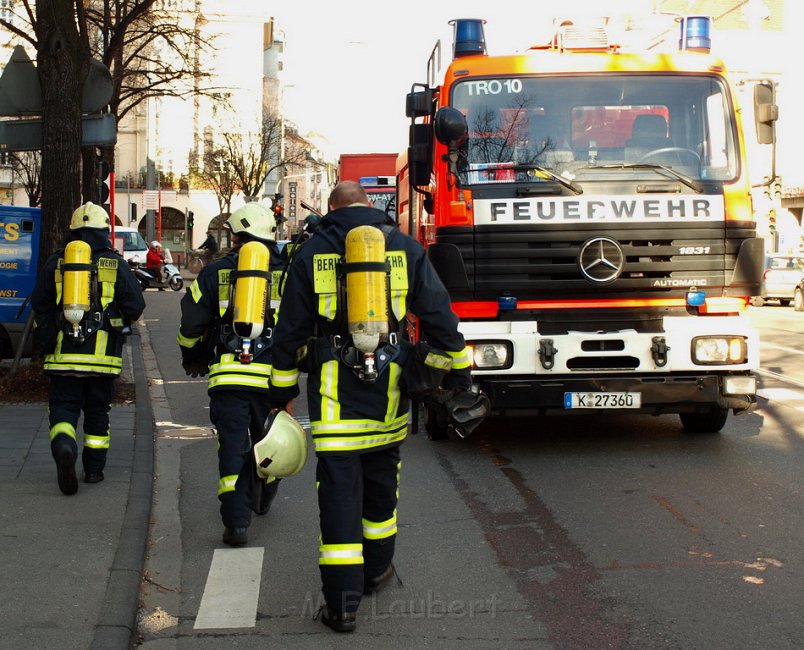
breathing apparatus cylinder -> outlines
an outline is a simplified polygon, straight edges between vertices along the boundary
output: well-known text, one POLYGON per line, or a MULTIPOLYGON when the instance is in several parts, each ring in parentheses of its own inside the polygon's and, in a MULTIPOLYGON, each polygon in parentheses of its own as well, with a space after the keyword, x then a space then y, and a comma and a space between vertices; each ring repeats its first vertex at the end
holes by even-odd
POLYGON ((387 304, 385 260, 385 241, 383 233, 377 228, 370 226, 359 226, 349 231, 345 243, 348 330, 356 349, 366 353, 374 353, 381 343, 387 341, 389 330, 387 304))
POLYGON ((78 337, 79 325, 91 307, 90 287, 91 283, 91 248, 89 244, 80 240, 75 240, 66 245, 64 257, 62 299, 64 317, 73 327, 73 333, 78 337))
POLYGON ((243 339, 240 361, 248 364, 251 358, 251 340, 261 335, 263 331, 268 297, 270 252, 263 243, 256 241, 249 241, 241 247, 238 255, 237 276, 234 293, 233 318, 233 327, 235 334, 243 339))

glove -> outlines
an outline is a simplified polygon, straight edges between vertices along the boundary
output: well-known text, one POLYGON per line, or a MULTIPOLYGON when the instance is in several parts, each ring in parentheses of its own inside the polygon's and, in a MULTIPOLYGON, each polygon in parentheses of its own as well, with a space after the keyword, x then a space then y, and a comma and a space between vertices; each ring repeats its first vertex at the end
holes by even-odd
POLYGON ((481 424, 490 411, 490 402, 487 396, 481 392, 476 393, 470 390, 457 391, 443 403, 449 418, 449 423, 460 438, 466 438, 481 424))
POLYGON ((58 329, 56 323, 55 318, 49 315, 45 315, 36 317, 35 326, 32 335, 32 355, 34 359, 40 359, 54 351, 57 340, 58 329))
POLYGON ((182 357, 182 366, 188 376, 195 377, 202 377, 207 375, 209 371, 209 361, 204 349, 189 348, 181 347, 182 357))

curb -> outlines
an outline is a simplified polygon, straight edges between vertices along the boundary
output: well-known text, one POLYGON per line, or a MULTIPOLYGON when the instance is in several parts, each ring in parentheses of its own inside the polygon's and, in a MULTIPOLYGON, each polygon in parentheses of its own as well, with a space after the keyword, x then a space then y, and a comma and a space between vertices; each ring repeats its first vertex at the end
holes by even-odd
POLYGON ((101 610, 91 646, 91 650, 129 649, 134 639, 139 598, 147 547, 153 490, 154 453, 153 418, 142 354, 142 344, 139 328, 135 327, 131 337, 132 345, 131 359, 134 379, 136 400, 134 430, 135 437, 128 498, 120 536, 104 598, 104 604, 101 610))

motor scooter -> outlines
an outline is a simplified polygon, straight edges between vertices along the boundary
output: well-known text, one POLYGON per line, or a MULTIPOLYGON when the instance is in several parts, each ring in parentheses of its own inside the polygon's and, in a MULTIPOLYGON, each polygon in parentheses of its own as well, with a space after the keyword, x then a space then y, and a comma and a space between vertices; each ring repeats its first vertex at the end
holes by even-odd
POLYGON ((147 289, 152 288, 163 290, 168 287, 176 292, 183 288, 184 282, 180 272, 176 266, 170 263, 163 264, 163 273, 164 281, 160 282, 144 267, 138 261, 130 261, 129 263, 143 291, 147 289))

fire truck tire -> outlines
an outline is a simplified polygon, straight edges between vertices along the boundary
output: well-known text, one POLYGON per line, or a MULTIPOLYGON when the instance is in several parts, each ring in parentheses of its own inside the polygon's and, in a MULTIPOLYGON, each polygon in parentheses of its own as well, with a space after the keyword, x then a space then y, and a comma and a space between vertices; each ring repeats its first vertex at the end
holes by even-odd
POLYGON ((435 441, 445 440, 449 438, 447 421, 443 409, 429 405, 425 405, 425 429, 430 440, 435 441))
POLYGON ((685 413, 679 415, 685 432, 694 434, 711 433, 719 433, 727 421, 729 409, 713 406, 708 412, 702 413, 685 413))

